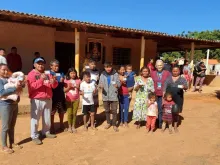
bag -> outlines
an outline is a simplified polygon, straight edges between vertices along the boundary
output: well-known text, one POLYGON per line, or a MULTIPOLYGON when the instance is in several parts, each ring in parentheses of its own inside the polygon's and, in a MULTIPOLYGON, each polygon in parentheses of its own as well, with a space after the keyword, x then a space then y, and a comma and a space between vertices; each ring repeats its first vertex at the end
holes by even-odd
POLYGON ((172 107, 172 113, 179 113, 180 112, 179 108, 177 104, 174 104, 172 107))

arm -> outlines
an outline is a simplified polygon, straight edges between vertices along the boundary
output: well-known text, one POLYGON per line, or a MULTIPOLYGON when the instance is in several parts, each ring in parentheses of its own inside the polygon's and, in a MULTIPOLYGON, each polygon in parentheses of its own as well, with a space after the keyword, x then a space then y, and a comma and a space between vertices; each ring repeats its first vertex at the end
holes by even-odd
POLYGON ((150 78, 149 85, 150 88, 148 89, 152 92, 156 91, 155 90, 154 87, 154 83, 152 79, 153 78, 150 78))
POLYGON ((186 90, 188 89, 188 85, 186 79, 185 78, 181 78, 183 79, 183 89, 186 90))
POLYGON ((104 86, 103 87, 104 82, 104 78, 102 73, 99 80, 99 85, 98 83, 99 88, 103 88, 104 86))
POLYGON ((136 78, 135 81, 134 89, 136 92, 140 89, 140 85, 138 83, 136 78))
POLYGON ((167 79, 164 84, 163 92, 163 96, 164 95, 167 89, 168 83, 168 79, 167 79))
POLYGON ((36 90, 43 86, 44 82, 44 80, 41 76, 40 79, 36 80, 35 75, 29 74, 27 78, 27 82, 30 89, 32 90, 36 90))
POLYGON ((2 97, 3 96, 7 96, 14 93, 16 90, 16 88, 15 87, 6 89, 4 89, 4 85, 3 80, 0 80, 0 96, 2 97))
POLYGON ((119 75, 117 73, 115 76, 114 74, 115 78, 117 87, 115 88, 120 88, 121 84, 120 80, 119 79, 119 75))

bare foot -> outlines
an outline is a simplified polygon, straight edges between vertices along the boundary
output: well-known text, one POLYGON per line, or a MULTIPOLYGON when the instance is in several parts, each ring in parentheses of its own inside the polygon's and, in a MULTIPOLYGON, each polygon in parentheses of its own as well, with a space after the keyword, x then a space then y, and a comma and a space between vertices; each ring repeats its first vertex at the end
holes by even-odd
POLYGON ((70 133, 73 133, 72 129, 70 128, 69 127, 67 131, 70 133))
POLYGON ((86 126, 84 126, 84 131, 88 131, 88 127, 86 126))
POLYGON ((176 128, 174 128, 175 133, 178 133, 180 131, 176 128))
POLYGON ((121 122, 120 124, 121 128, 123 126, 123 122, 121 122))
POLYGON ((115 126, 113 126, 113 128, 115 132, 119 132, 119 129, 115 126))
POLYGON ((169 134, 172 134, 173 132, 171 128, 169 131, 169 134))
POLYGON ((98 129, 96 127, 92 126, 91 125, 91 129, 97 131, 98 129))
POLYGON ((103 128, 108 129, 112 126, 109 124, 108 124, 103 128))
POLYGON ((135 127, 138 129, 140 129, 140 124, 139 124, 135 127))
POLYGON ((165 129, 162 129, 161 132, 164 133, 165 131, 165 129))
POLYGON ((73 127, 72 129, 72 133, 77 133, 77 129, 73 127))
POLYGON ((147 133, 151 132, 150 131, 149 127, 148 129, 147 127, 147 133))
POLYGON ((129 127, 127 122, 125 122, 124 125, 124 127, 128 128, 129 127))

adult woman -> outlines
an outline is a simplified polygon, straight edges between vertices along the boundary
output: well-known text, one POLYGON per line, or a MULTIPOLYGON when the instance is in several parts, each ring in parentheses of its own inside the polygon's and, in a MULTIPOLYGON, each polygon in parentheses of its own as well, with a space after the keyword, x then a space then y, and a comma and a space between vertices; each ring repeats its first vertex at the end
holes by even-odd
POLYGON ((202 86, 205 79, 206 66, 205 66, 204 62, 200 62, 198 66, 196 67, 195 68, 195 72, 194 70, 196 77, 196 79, 193 91, 194 93, 196 90, 197 85, 199 84, 199 92, 203 91, 202 90, 202 86))
MULTIPOLYGON (((173 100, 176 104, 178 108, 180 113, 182 112, 183 105, 184 99, 184 90, 188 89, 187 83, 186 79, 180 76, 180 71, 179 67, 174 67, 172 70, 172 76, 166 79, 164 86, 164 92, 170 92, 172 95, 173 100)), ((177 125, 178 127, 179 114, 177 113, 173 116, 174 128, 175 132, 178 132, 177 125)))
MULTIPOLYGON (((10 100, 6 100, 0 99, 0 114, 2 122, 1 138, 2 142, 2 151, 10 154, 14 152, 11 148, 23 148, 17 144, 14 143, 14 129, 16 122, 18 111, 18 103, 19 99, 16 101, 10 100), (9 136, 10 149, 7 145, 7 133, 9 136)), ((6 64, 0 64, 0 95, 1 97, 11 95, 9 94, 13 94, 17 91, 19 91, 23 88, 19 84, 16 88, 12 88, 4 89, 4 86, 7 82, 8 72, 8 68, 6 64)))
POLYGON ((141 128, 140 127, 140 122, 142 121, 146 121, 146 115, 147 111, 146 100, 148 98, 148 94, 151 92, 154 92, 154 85, 153 81, 151 77, 149 77, 150 73, 150 72, 149 68, 145 67, 142 67, 140 71, 140 76, 137 77, 135 81, 134 89, 136 92, 136 96, 134 106, 133 116, 133 120, 137 121, 137 129, 141 128))
POLYGON ((162 126, 162 102, 163 92, 164 84, 167 78, 171 76, 170 72, 166 70, 164 70, 164 64, 162 60, 157 60, 156 63, 156 71, 151 72, 151 76, 154 82, 154 87, 157 98, 158 110, 158 127, 161 128, 162 126))
POLYGON ((150 59, 148 65, 147 63, 147 67, 150 69, 150 73, 151 72, 155 70, 154 65, 153 66, 154 60, 152 59, 150 59))

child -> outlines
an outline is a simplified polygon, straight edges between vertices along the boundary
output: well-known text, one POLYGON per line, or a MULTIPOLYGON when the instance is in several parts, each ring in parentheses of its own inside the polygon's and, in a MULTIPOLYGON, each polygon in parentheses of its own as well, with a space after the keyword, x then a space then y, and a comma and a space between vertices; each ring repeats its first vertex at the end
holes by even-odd
POLYGON ((75 133, 77 132, 76 127, 76 118, 77 112, 79 105, 80 100, 79 93, 79 89, 81 81, 80 80, 77 75, 77 71, 73 68, 69 68, 68 72, 67 73, 65 81, 64 81, 67 85, 64 89, 65 94, 66 92, 66 105, 68 116, 68 131, 71 133, 75 133))
MULTIPOLYGON (((94 83, 95 87, 96 86, 98 85, 99 77, 99 72, 96 68, 96 63, 95 61, 90 59, 88 63, 89 68, 87 69, 85 70, 89 72, 90 72, 91 76, 91 82, 94 83)), ((97 113, 97 110, 99 106, 98 91, 97 89, 95 94, 94 92, 93 98, 94 102, 94 106, 95 114, 97 113)), ((89 120, 87 124, 89 125, 91 121, 89 117, 89 120)))
POLYGON ((55 76, 57 81, 58 81, 58 86, 56 88, 52 89, 53 93, 52 102, 51 121, 51 133, 55 133, 54 122, 54 116, 57 111, 59 113, 60 125, 60 131, 62 131, 64 130, 64 126, 63 122, 65 111, 66 113, 65 105, 65 101, 64 86, 64 74, 59 72, 59 61, 57 60, 52 60, 50 63, 50 67, 51 69, 49 73, 53 76, 55 76))
POLYGON ((154 93, 149 93, 147 103, 147 125, 146 123, 147 132, 150 132, 151 130, 152 134, 155 128, 156 118, 157 120, 158 114, 158 108, 156 100, 156 94, 154 93))
MULTIPOLYGON (((19 85, 22 85, 23 87, 25 78, 24 73, 20 72, 14 72, 10 78, 8 79, 8 83, 4 85, 4 89, 15 88, 19 85)), ((17 101, 19 96, 20 96, 21 92, 16 92, 16 94, 12 94, 1 98, 1 100, 10 100, 17 101)))
POLYGON ((191 77, 191 76, 188 71, 189 70, 183 70, 183 74, 182 77, 186 79, 187 83, 188 89, 190 89, 191 77))
POLYGON ((169 128, 169 133, 172 134, 172 120, 173 122, 172 109, 173 105, 175 105, 175 104, 172 98, 172 94, 168 92, 166 92, 164 96, 164 99, 162 104, 163 112, 162 118, 163 122, 162 127, 162 132, 164 132, 166 128, 167 123, 169 128))
POLYGON ((112 123, 114 131, 117 132, 119 131, 117 127, 116 126, 117 116, 118 98, 118 88, 120 88, 120 81, 117 72, 112 68, 112 64, 108 62, 107 61, 104 65, 104 70, 101 75, 100 78, 99 82, 99 86, 102 90, 102 95, 103 103, 106 115, 107 124, 105 127, 105 129, 109 129, 111 126, 110 113, 110 109, 113 116, 112 123))
POLYGON ((5 50, 2 48, 0 48, 0 64, 6 64, 7 66, 7 61, 5 57, 4 58, 5 54, 5 50))
POLYGON ((125 127, 128 127, 128 119, 129 103, 129 94, 128 89, 126 83, 127 77, 126 79, 125 72, 125 68, 124 66, 120 66, 119 70, 118 71, 119 75, 119 79, 121 83, 121 87, 119 89, 119 94, 120 110, 120 114, 121 122, 120 126, 123 126, 123 123, 125 127))
POLYGON ((127 65, 126 68, 126 73, 125 74, 127 78, 127 83, 126 81, 129 93, 129 99, 131 100, 133 90, 135 82, 134 77, 136 76, 135 72, 132 71, 132 65, 127 65))
POLYGON ((85 71, 83 74, 83 81, 80 86, 80 94, 82 95, 83 113, 84 128, 87 132, 88 128, 87 123, 87 116, 90 112, 91 122, 91 128, 94 130, 98 130, 95 128, 94 121, 94 113, 95 115, 94 103, 93 96, 96 92, 96 88, 94 84, 94 83, 91 82, 91 76, 90 72, 85 71))

